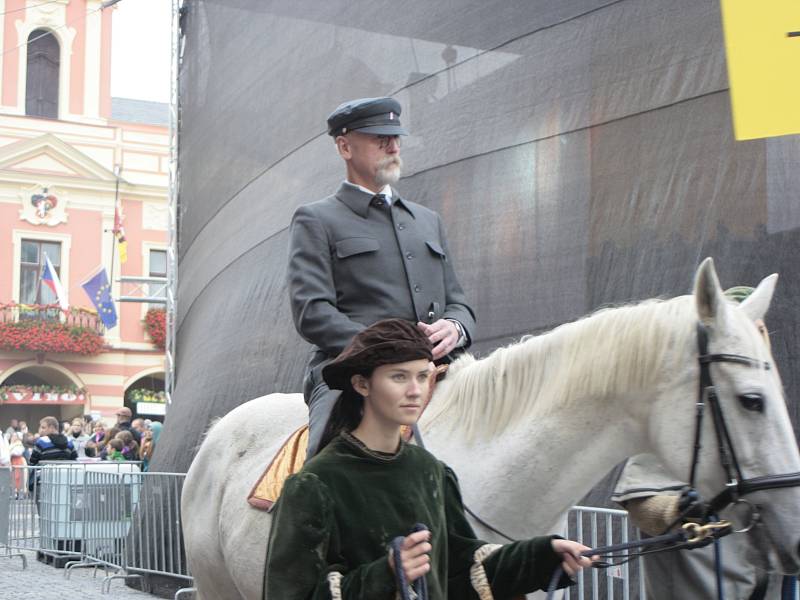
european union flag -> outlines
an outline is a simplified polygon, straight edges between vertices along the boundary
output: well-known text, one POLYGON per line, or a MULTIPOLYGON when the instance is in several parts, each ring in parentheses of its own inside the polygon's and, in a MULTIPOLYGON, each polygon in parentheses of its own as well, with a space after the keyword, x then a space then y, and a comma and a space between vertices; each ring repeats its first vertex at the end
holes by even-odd
POLYGON ((117 323, 117 315, 110 291, 110 286, 105 268, 101 268, 95 275, 81 285, 89 297, 96 309, 100 318, 107 329, 115 327, 117 323))

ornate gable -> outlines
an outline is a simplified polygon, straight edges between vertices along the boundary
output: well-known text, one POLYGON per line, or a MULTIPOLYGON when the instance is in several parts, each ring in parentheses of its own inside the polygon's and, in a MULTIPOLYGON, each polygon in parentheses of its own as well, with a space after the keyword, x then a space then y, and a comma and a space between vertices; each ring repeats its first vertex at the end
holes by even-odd
POLYGON ((79 179, 111 182, 115 181, 115 174, 80 151, 51 134, 46 134, 35 138, 14 143, 0 148, 0 172, 33 175, 67 177, 79 179))

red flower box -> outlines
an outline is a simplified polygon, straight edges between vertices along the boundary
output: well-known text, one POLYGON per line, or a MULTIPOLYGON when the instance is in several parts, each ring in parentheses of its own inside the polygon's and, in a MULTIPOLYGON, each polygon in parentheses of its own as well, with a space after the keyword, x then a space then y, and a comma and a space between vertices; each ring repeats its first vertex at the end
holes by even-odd
POLYGON ((102 352, 104 348, 104 337, 94 330, 84 327, 75 327, 55 321, 41 320, 10 322, 0 323, 0 349, 14 351, 27 351, 43 353, 68 353, 86 355, 96 355, 102 352))
POLYGON ((144 326, 146 331, 154 345, 161 349, 165 349, 166 333, 166 310, 157 308, 152 308, 148 310, 144 319, 144 326))

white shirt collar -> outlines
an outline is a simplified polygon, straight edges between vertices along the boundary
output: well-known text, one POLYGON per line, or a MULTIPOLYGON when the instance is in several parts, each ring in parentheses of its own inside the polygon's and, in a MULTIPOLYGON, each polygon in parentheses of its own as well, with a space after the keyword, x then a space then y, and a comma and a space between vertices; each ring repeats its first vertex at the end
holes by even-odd
MULTIPOLYGON (((386 197, 386 201, 390 204, 392 203, 392 191, 391 187, 388 183, 377 193, 382 194, 386 197)), ((348 181, 349 184, 368 194, 371 196, 377 195, 375 193, 368 189, 362 186, 348 181)))

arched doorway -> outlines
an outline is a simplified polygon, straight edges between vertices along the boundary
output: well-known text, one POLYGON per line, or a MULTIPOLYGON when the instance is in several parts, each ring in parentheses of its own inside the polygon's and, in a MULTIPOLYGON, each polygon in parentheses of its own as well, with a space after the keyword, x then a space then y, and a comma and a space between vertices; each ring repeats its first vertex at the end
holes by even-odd
POLYGON ((0 386, 5 396, 0 403, 0 423, 5 431, 12 419, 24 421, 29 432, 37 433, 39 421, 46 416, 53 416, 63 422, 83 415, 88 403, 88 395, 82 382, 75 374, 61 366, 51 363, 40 364, 34 362, 20 364, 3 374, 0 386))
POLYGON ((151 370, 137 374, 126 383, 125 389, 124 404, 130 409, 135 417, 159 421, 163 422, 166 410, 165 387, 165 375, 163 370, 151 370))

